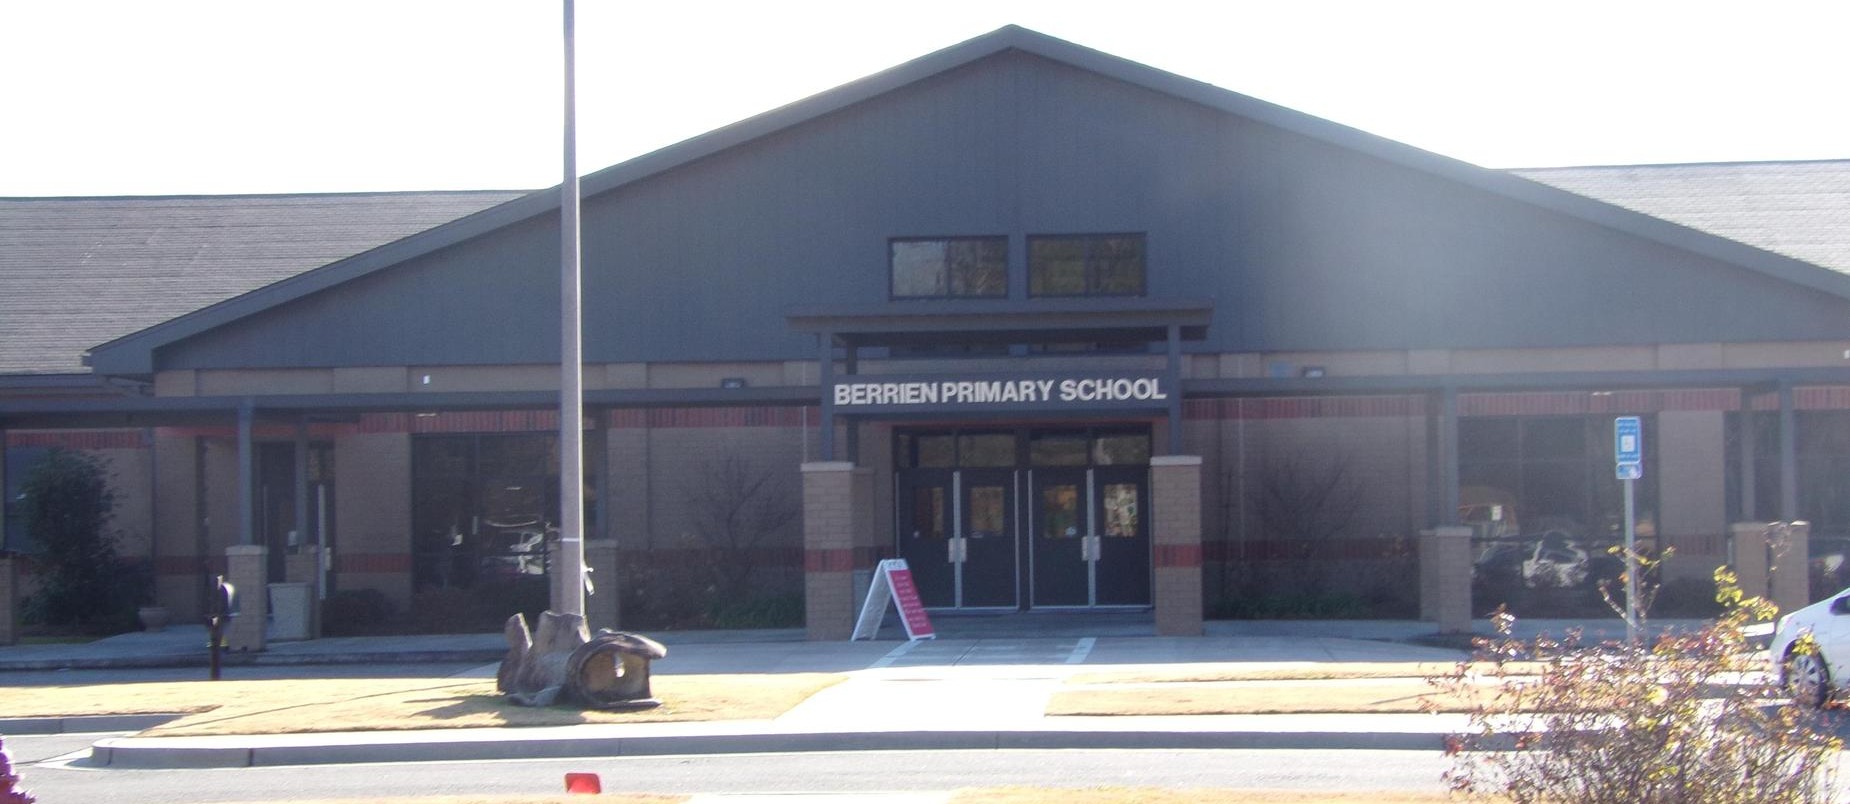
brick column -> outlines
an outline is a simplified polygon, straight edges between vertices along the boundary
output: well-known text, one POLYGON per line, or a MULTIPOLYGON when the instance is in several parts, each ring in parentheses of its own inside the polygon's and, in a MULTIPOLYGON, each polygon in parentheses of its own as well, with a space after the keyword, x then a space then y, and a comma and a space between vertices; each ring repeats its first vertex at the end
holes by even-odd
POLYGON ((587 539, 584 543, 585 563, 592 571, 590 578, 594 592, 586 596, 585 611, 587 626, 593 633, 604 628, 615 630, 620 627, 620 605, 617 560, 617 541, 613 539, 587 539))
POLYGON ((1735 523, 1730 528, 1730 565, 1736 576, 1739 587, 1746 596, 1771 598, 1767 544, 1767 531, 1770 526, 1766 523, 1735 523))
POLYGON ((1796 521, 1769 529, 1771 550, 1770 587, 1772 599, 1783 614, 1794 611, 1810 604, 1809 541, 1809 522, 1796 521))
POLYGON ((227 566, 226 578, 237 591, 240 608, 238 616, 231 619, 223 637, 227 650, 257 652, 265 649, 267 618, 267 548, 260 545, 234 545, 226 548, 227 566))
POLYGON ((1201 501, 1201 458, 1197 456, 1158 456, 1151 459, 1151 507, 1154 573, 1154 614, 1156 633, 1161 636, 1200 636, 1203 632, 1203 621, 1201 501))
POLYGON ((851 637, 856 611, 852 576, 855 562, 855 531, 860 519, 856 509, 855 466, 848 461, 806 462, 801 467, 803 482, 803 520, 806 626, 809 640, 846 640, 851 637))
POLYGON ((1418 544, 1420 605, 1421 619, 1436 623, 1439 633, 1468 633, 1473 615, 1471 542, 1472 528, 1461 526, 1442 526, 1421 532, 1418 544))
POLYGON ((19 614, 17 561, 10 556, 0 555, 0 646, 14 645, 17 641, 19 634, 18 622, 19 614))

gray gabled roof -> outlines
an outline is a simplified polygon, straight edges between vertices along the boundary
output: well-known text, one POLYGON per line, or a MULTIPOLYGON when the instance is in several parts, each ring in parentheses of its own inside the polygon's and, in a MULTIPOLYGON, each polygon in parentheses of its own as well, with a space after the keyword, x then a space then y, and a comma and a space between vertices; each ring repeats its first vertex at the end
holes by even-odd
POLYGON ((1569 191, 1845 273, 1850 273, 1850 160, 1745 162, 1516 169, 1509 172, 1569 191))
MULTIPOLYGON (((951 70, 1011 50, 1041 57, 1282 129, 1472 187, 1762 273, 1850 300, 1850 276, 1558 189, 1508 173, 1477 167, 1322 119, 1015 26, 1008 26, 868 77, 588 175, 582 180, 581 195, 595 196, 823 116, 951 70)), ((541 191, 463 219, 98 346, 91 362, 98 374, 144 375, 154 369, 154 352, 158 348, 319 291, 558 209, 557 188, 541 191)))
POLYGON ((0 375, 39 375, 84 372, 80 358, 89 347, 160 323, 519 196, 507 191, 75 198, 0 198, 0 375))

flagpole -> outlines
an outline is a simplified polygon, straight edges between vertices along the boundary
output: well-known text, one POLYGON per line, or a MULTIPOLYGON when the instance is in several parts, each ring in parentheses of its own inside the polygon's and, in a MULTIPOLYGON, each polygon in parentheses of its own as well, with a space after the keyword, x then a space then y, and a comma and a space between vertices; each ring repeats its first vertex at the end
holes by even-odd
POLYGON ((563 0, 564 52, 563 180, 561 187, 561 390, 559 419, 561 516, 560 521, 560 564, 554 586, 553 610, 565 614, 585 614, 585 581, 583 540, 583 433, 580 278, 580 194, 575 145, 575 0, 563 0))

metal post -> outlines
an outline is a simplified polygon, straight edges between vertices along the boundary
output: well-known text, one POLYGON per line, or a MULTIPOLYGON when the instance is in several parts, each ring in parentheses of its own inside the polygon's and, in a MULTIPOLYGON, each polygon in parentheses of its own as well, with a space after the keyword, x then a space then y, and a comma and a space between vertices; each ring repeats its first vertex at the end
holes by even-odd
POLYGON ((1446 386, 1440 393, 1439 441, 1440 481, 1439 498, 1441 507, 1439 525, 1461 525, 1460 511, 1458 421, 1458 395, 1456 387, 1446 386))
POLYGON ((1798 504, 1796 450, 1796 420, 1794 390, 1790 382, 1782 380, 1778 385, 1779 415, 1779 428, 1778 437, 1780 476, 1779 518, 1783 522, 1791 522, 1799 519, 1798 504))
POLYGON ((307 414, 299 414, 295 427, 293 465, 294 481, 293 485, 294 513, 292 525, 295 533, 290 546, 313 543, 308 527, 309 519, 309 442, 307 414))
POLYGON ((253 400, 247 398, 241 401, 237 411, 238 511, 238 543, 245 545, 255 544, 254 481, 254 445, 253 441, 254 409, 253 400))
POLYGON ((1740 482, 1739 496, 1740 512, 1737 522, 1758 521, 1757 488, 1757 424, 1752 395, 1744 390, 1738 422, 1740 436, 1738 461, 1740 482))
POLYGON ((1183 447, 1183 401, 1181 389, 1181 347, 1180 326, 1171 324, 1167 327, 1166 340, 1166 370, 1170 384, 1167 411, 1168 428, 1167 449, 1169 455, 1181 455, 1183 447))
POLYGON ((819 433, 819 457, 821 461, 835 461, 834 436, 835 417, 833 399, 834 371, 833 342, 833 333, 824 332, 819 334, 819 382, 822 399, 821 404, 819 433))
POLYGON ((1623 480, 1624 529, 1626 560, 1625 576, 1626 580, 1626 614, 1627 640, 1629 644, 1637 644, 1639 623, 1638 610, 1638 592, 1637 581, 1638 565, 1635 538, 1634 479, 1623 480))
POLYGON ((584 612, 583 531, 583 441, 580 273, 580 193, 575 150, 575 19, 574 0, 563 0, 564 67, 564 159, 561 192, 561 393, 559 418, 561 511, 560 520, 561 558, 559 570, 564 582, 553 585, 560 599, 552 602, 554 611, 582 616, 584 612))

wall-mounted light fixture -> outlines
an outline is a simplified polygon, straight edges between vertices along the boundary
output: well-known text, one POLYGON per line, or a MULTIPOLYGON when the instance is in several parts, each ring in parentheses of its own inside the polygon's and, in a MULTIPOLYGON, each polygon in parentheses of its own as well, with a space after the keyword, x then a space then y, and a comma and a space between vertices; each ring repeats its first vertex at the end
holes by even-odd
POLYGON ((1320 366, 1304 366, 1300 372, 1300 376, 1304 378, 1320 378, 1324 377, 1326 372, 1324 367, 1320 366))
POLYGON ((748 386, 747 380, 742 377, 726 377, 719 382, 722 389, 742 389, 748 386))

